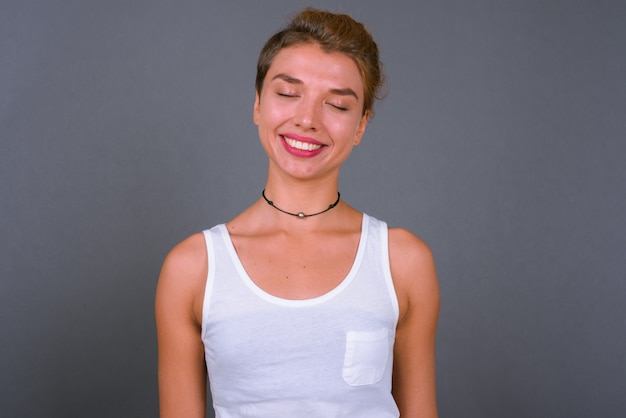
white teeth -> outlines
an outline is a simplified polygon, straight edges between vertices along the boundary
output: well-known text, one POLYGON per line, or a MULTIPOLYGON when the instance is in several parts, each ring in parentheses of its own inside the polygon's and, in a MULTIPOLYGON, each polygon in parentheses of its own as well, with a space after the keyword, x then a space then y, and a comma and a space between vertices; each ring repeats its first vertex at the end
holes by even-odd
POLYGON ((288 137, 284 137, 285 141, 289 144, 288 145, 292 147, 300 150, 311 151, 321 148, 321 145, 310 143, 299 141, 288 137))

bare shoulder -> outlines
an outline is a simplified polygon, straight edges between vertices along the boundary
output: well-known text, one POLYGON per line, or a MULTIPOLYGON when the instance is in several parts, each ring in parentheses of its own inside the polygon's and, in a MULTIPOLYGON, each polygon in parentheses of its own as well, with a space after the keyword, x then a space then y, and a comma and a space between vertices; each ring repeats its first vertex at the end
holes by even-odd
POLYGON ((403 255, 410 256, 411 260, 416 258, 427 259, 422 261, 432 260, 432 253, 428 245, 424 241, 408 230, 401 228, 389 228, 389 239, 390 251, 403 255))
POLYGON ((161 304, 173 309, 175 304, 179 307, 185 306, 194 310, 189 313, 197 313, 203 292, 208 268, 206 248, 204 237, 202 233, 196 233, 175 246, 166 257, 162 267, 157 288, 157 309, 161 304))
POLYGON ((428 277, 434 270, 434 260, 432 252, 429 246, 421 239, 406 229, 398 228, 389 228, 389 246, 390 260, 392 264, 392 269, 399 275, 399 279, 416 280, 433 280, 428 277))
POLYGON ((413 307, 417 304, 422 305, 439 305, 439 290, 433 254, 429 246, 421 239, 406 229, 398 228, 389 228, 389 253, 392 276, 400 304, 401 317, 407 312, 409 307, 413 307))
POLYGON ((167 271, 173 270, 188 273, 196 272, 199 269, 203 268, 203 264, 207 262, 206 247, 204 237, 202 233, 195 233, 178 244, 170 251, 165 260, 162 268, 167 271))

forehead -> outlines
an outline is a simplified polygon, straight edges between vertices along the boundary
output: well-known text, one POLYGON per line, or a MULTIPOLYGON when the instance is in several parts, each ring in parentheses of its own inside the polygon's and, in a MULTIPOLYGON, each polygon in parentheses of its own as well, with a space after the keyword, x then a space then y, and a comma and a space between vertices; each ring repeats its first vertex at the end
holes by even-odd
POLYGON ((358 67, 352 58, 345 54, 337 52, 325 52, 318 44, 299 44, 281 49, 273 60, 266 75, 266 80, 272 80, 276 74, 286 74, 301 81, 305 84, 311 83, 337 84, 332 87, 343 88, 351 88, 363 92, 363 81, 358 67))

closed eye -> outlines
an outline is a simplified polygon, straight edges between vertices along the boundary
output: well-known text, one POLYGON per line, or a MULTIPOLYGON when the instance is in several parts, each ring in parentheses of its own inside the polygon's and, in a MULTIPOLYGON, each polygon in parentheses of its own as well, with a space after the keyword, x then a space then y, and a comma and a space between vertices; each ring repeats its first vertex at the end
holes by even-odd
POLYGON ((335 104, 330 103, 330 105, 338 110, 343 111, 345 111, 350 110, 346 107, 335 104))

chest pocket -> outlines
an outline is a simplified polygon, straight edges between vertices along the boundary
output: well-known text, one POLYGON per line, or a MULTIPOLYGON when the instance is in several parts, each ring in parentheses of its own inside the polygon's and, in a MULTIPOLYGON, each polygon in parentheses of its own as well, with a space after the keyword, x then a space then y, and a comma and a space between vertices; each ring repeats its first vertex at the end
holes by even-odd
POLYGON ((389 355, 390 348, 389 333, 388 328, 384 328, 374 331, 348 331, 346 335, 346 348, 342 373, 343 380, 350 385, 355 386, 373 384, 381 380, 389 355))

